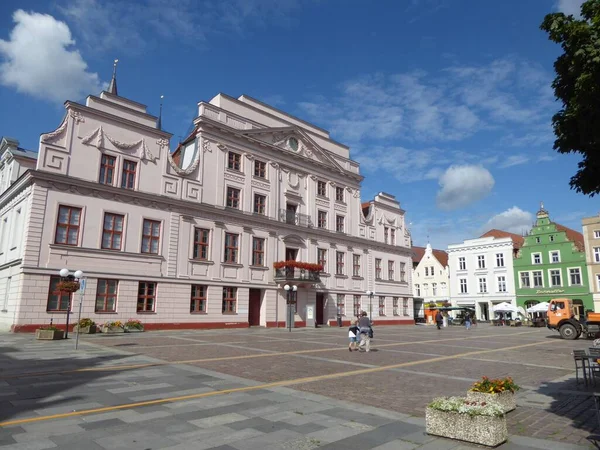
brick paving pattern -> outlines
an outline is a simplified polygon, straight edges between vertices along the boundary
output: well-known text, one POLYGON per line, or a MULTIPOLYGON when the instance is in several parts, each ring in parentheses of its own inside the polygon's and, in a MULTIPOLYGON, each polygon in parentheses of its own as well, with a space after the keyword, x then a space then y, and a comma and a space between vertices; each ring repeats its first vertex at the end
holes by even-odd
POLYGON ((545 329, 489 327, 483 323, 469 332, 457 326, 442 330, 424 326, 376 327, 372 353, 347 352, 346 328, 297 329, 290 333, 283 329, 191 331, 82 336, 79 352, 74 350, 74 341, 35 341, 31 335, 2 335, 0 353, 0 423, 38 417, 45 420, 0 427, 0 450, 59 449, 298 449, 465 449, 473 446, 424 434, 424 410, 435 395, 462 395, 480 376, 512 376, 524 389, 517 394, 518 408, 507 416, 510 438, 500 449, 573 449, 592 448, 589 436, 600 432, 590 389, 575 385, 572 350, 590 347, 591 341, 564 341, 545 329), (286 386, 252 387, 280 381, 286 386), (326 376, 306 382, 288 380, 326 376), (351 373, 367 369, 369 373, 351 373))

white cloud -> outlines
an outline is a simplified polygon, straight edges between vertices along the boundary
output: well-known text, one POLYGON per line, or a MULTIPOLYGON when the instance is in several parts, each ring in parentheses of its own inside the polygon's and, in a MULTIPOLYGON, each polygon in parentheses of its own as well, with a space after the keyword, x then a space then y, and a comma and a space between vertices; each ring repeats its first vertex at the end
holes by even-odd
POLYGON ((530 158, 526 155, 521 154, 517 154, 515 155, 511 155, 503 159, 503 160, 499 165, 500 168, 507 168, 512 167, 517 165, 521 165, 526 163, 529 162, 530 158))
POLYGON ((98 74, 90 72, 79 51, 73 48, 74 43, 68 25, 48 15, 18 10, 13 15, 13 20, 16 24, 10 34, 9 41, 0 40, 0 55, 4 60, 0 67, 0 82, 4 85, 15 88, 20 92, 48 100, 62 102, 66 99, 76 100, 90 93, 98 92, 102 89, 98 74))
POLYGON ((480 166, 470 165, 464 165, 460 166, 452 166, 447 169, 439 179, 440 190, 438 191, 436 201, 439 208, 445 210, 452 210, 463 208, 484 198, 490 194, 495 183, 494 178, 488 170, 480 166))
POLYGON ((493 229, 497 229, 517 234, 522 234, 522 232, 530 229, 534 221, 533 214, 527 211, 524 211, 517 207, 513 206, 505 211, 498 214, 489 219, 482 228, 482 231, 487 231, 493 229))
POLYGON ((572 15, 576 18, 581 18, 581 6, 585 0, 558 0, 555 6, 558 11, 562 12, 567 15, 572 15))

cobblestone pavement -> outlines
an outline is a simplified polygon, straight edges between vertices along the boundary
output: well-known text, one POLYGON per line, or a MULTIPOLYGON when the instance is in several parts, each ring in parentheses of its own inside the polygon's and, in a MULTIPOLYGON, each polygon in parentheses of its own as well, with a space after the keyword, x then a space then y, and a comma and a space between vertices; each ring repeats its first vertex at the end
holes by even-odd
POLYGON ((427 326, 377 327, 371 353, 348 352, 345 328, 296 329, 292 331, 271 329, 160 332, 114 335, 82 335, 79 350, 74 350, 74 341, 35 341, 32 335, 0 334, 0 450, 57 449, 283 449, 341 448, 348 449, 465 449, 473 446, 424 434, 424 412, 427 403, 437 395, 462 395, 480 376, 512 376, 523 389, 517 394, 518 409, 507 415, 510 439, 501 449, 562 449, 595 448, 588 437, 600 432, 591 391, 575 384, 572 350, 590 347, 591 341, 565 341, 546 329, 496 327, 480 324, 470 331, 455 326, 440 331, 427 326))

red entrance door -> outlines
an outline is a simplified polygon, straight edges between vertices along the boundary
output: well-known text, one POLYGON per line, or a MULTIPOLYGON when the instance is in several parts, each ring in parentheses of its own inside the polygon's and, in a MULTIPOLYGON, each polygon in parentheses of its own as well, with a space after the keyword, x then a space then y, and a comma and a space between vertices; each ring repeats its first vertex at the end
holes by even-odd
POLYGON ((261 289, 249 289, 249 302, 248 321, 250 326, 260 326, 260 320, 261 294, 261 289))
POLYGON ((322 293, 317 293, 316 296, 316 323, 317 325, 321 325, 323 324, 324 302, 324 294, 322 293))

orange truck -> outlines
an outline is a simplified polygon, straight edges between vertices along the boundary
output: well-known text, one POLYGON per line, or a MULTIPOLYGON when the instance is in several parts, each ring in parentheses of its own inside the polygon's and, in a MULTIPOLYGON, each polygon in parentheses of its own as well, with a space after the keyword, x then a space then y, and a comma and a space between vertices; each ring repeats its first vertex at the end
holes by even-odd
POLYGON ((549 303, 547 314, 547 326, 549 329, 556 330, 560 333, 561 338, 569 340, 573 340, 577 339, 583 334, 587 337, 595 337, 596 333, 600 332, 600 313, 589 312, 583 317, 577 318, 573 310, 573 304, 571 299, 563 298, 552 299, 549 303))

